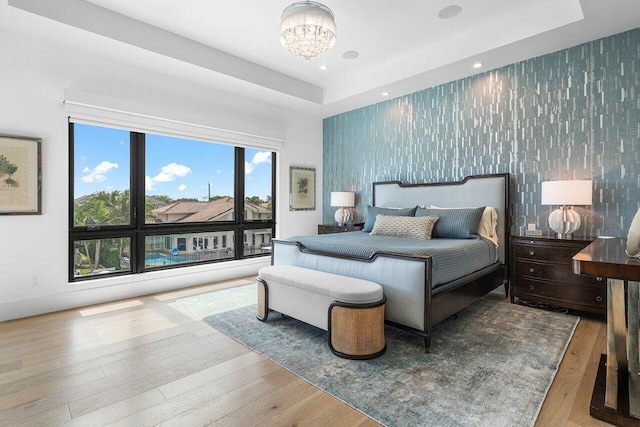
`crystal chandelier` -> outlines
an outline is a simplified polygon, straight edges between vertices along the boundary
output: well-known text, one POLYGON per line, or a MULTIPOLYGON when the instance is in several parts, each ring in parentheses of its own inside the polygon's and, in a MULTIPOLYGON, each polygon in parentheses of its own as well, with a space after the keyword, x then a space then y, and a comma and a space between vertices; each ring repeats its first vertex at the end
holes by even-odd
POLYGON ((336 44, 336 27, 333 14, 330 9, 321 3, 310 1, 304 1, 292 4, 283 11, 280 29, 280 41, 283 47, 291 54, 307 61, 327 52, 336 44))

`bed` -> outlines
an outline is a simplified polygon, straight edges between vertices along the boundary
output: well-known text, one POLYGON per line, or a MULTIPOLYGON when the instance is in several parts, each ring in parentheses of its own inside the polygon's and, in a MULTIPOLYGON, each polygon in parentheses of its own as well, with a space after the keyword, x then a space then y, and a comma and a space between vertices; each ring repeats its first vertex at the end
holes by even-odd
POLYGON ((496 288, 507 283, 509 231, 509 174, 491 174, 470 176, 455 182, 404 184, 396 181, 374 183, 371 213, 365 225, 369 230, 313 236, 303 236, 273 240, 272 261, 273 265, 293 265, 373 281, 382 285, 387 301, 385 309, 385 323, 410 331, 423 337, 426 351, 431 351, 432 326, 456 313, 496 288), (446 212, 462 212, 462 208, 493 207, 497 216, 491 239, 476 237, 469 239, 453 239, 441 234, 429 240, 381 235, 370 235, 371 217, 377 212, 389 213, 391 209, 419 207, 408 216, 419 216, 420 208, 431 207, 424 215, 442 212, 439 216, 444 219, 446 215, 437 208, 450 208, 446 212))

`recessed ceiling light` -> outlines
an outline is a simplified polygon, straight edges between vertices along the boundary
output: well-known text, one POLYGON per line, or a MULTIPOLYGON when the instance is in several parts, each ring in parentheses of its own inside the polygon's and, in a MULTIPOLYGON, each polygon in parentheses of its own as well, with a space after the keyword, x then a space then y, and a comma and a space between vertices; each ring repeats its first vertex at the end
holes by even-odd
POLYGON ((385 97, 390 95, 390 93, 385 91, 386 92, 382 92, 381 95, 384 96, 385 96, 385 97))
POLYGON ((460 6, 456 5, 451 5, 444 8, 438 13, 438 17, 442 19, 450 19, 455 17, 460 14, 462 10, 460 6))
POLYGON ((356 51, 347 51, 342 54, 343 58, 349 60, 356 59, 359 55, 360 54, 356 51))
POLYGON ((322 65, 319 67, 321 70, 325 70, 328 69, 328 66, 326 65, 322 65))
POLYGON ((481 68, 484 64, 481 62, 477 62, 473 64, 473 68, 481 68))

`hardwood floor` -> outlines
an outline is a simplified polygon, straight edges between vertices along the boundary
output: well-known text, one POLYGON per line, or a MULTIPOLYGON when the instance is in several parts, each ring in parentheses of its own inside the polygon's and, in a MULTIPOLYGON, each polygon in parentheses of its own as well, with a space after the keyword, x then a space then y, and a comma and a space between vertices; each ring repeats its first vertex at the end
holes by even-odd
MULTIPOLYGON (((173 302, 176 298, 254 282, 252 277, 231 281, 0 323, 0 426, 70 425, 75 426, 187 426, 212 425, 323 426, 374 426, 376 422, 207 325, 173 302)), ((606 328, 603 319, 583 317, 577 329, 542 408, 536 426, 581 426, 608 425, 589 416, 589 403, 599 357, 605 350, 606 328)))

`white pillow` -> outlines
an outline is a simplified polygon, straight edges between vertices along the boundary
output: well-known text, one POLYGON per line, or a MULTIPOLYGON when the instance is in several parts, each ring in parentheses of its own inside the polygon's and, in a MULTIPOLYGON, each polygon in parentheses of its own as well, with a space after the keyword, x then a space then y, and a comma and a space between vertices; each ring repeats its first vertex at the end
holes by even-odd
POLYGON ((429 240, 434 226, 439 217, 435 216, 413 217, 401 216, 397 216, 378 214, 376 216, 375 223, 370 235, 377 235, 401 237, 406 237, 429 240))
MULTIPOLYGON (((478 229, 478 235, 491 241, 497 246, 499 245, 499 238, 496 231, 497 224, 498 220, 498 216, 497 212, 495 208, 487 206, 484 211, 479 224, 478 229)), ((430 205, 430 209, 456 209, 454 208, 446 208, 434 205, 430 205)))
POLYGON ((628 256, 633 257, 640 258, 640 208, 635 215, 630 226, 627 238, 626 248, 626 252, 628 256))

